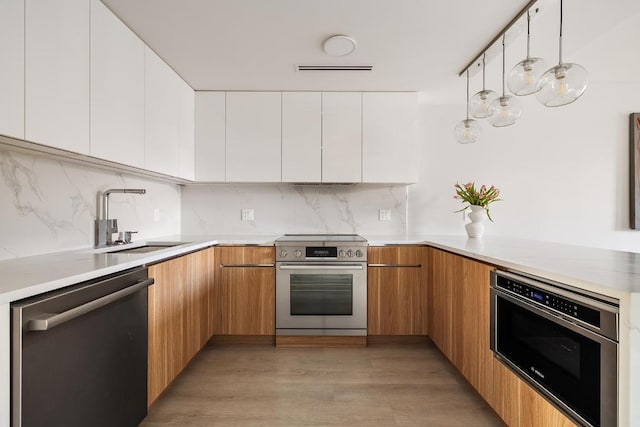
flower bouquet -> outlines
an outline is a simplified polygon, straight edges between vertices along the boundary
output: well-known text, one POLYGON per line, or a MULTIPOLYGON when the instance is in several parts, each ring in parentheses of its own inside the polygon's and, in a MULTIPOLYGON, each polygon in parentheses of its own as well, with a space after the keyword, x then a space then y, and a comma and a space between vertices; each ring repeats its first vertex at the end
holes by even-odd
POLYGON ((486 185, 482 185, 480 189, 476 189, 475 184, 476 183, 470 182, 463 185, 456 183, 455 185, 456 193, 453 197, 460 200, 464 203, 468 204, 461 209, 454 212, 460 212, 465 210, 471 206, 479 206, 485 209, 488 218, 492 221, 489 210, 489 204, 502 200, 498 198, 500 194, 500 190, 493 185, 487 189, 486 185))

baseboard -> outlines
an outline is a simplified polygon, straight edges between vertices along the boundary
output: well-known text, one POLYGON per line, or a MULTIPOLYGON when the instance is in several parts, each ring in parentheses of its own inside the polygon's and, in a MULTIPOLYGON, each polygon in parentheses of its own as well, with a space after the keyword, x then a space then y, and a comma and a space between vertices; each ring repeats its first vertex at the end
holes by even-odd
POLYGON ((367 343, 367 336, 276 336, 276 347, 301 348, 343 348, 366 347, 367 343))
POLYGON ((208 344, 218 345, 219 344, 238 344, 261 345, 275 345, 275 336, 271 335, 218 335, 211 338, 208 344))
POLYGON ((368 335, 367 338, 367 344, 426 344, 429 340, 427 335, 368 335))

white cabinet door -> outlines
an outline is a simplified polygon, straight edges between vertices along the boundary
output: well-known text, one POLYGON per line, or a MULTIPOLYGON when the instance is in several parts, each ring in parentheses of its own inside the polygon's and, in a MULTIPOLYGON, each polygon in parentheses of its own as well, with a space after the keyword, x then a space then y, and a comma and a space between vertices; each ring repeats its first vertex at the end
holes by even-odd
POLYGON ((282 182, 315 183, 321 182, 321 163, 322 128, 321 92, 283 92, 282 97, 282 182))
POLYGON ((194 181, 195 176, 195 166, 194 162, 195 148, 195 103, 194 90, 185 82, 180 78, 178 84, 178 130, 179 164, 178 177, 194 181))
POLYGON ((0 5, 0 57, 2 61, 0 68, 0 134, 17 138, 24 139, 24 4, 23 0, 1 0, 0 5))
POLYGON ((358 92, 324 92, 322 98, 322 181, 329 183, 349 183, 362 182, 362 132, 361 119, 362 95, 358 92))
POLYGON ((226 182, 281 182, 281 92, 227 92, 226 131, 226 182))
POLYGON ((403 93, 363 93, 363 182, 376 183, 415 183, 417 179, 416 160, 419 154, 417 148, 417 114, 418 108, 416 92, 405 92, 403 93))
POLYGON ((152 171, 174 176, 178 175, 179 167, 179 149, 178 142, 179 136, 178 115, 178 92, 179 78, 171 68, 154 52, 149 48, 145 46, 145 168, 152 171))
POLYGON ((90 122, 89 114, 90 18, 90 0, 25 0, 25 136, 27 140, 83 154, 89 154, 90 122))
POLYGON ((98 0, 92 0, 91 11, 91 155, 100 158, 140 168, 144 168, 145 104, 145 78, 144 43, 98 0))
POLYGON ((226 96, 225 92, 198 91, 195 96, 196 112, 195 178, 200 182, 225 182, 225 148, 226 96))

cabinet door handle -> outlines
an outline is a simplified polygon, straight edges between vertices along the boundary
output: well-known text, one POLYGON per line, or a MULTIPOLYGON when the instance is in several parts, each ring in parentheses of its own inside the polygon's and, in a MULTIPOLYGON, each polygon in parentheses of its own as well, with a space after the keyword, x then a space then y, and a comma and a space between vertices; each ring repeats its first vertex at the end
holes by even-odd
POLYGON ((257 264, 220 264, 221 269, 222 268, 256 268, 273 267, 276 265, 272 263, 259 263, 257 264))
POLYGON ((420 264, 368 264, 368 267, 382 267, 387 268, 391 267, 398 268, 420 268, 423 266, 420 264))
POLYGON ((45 317, 37 319, 31 319, 26 323, 25 328, 28 331, 46 331, 97 309, 111 303, 137 292, 153 284, 155 279, 151 278, 144 279, 130 286, 92 301, 86 303, 58 314, 50 314, 45 317))

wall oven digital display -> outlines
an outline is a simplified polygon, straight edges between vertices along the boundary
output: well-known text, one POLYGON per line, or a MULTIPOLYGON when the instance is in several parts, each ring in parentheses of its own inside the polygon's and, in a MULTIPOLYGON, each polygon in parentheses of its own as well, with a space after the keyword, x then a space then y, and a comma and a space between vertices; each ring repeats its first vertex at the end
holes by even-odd
POLYGON ((337 258, 337 247, 306 247, 306 258, 337 258))

